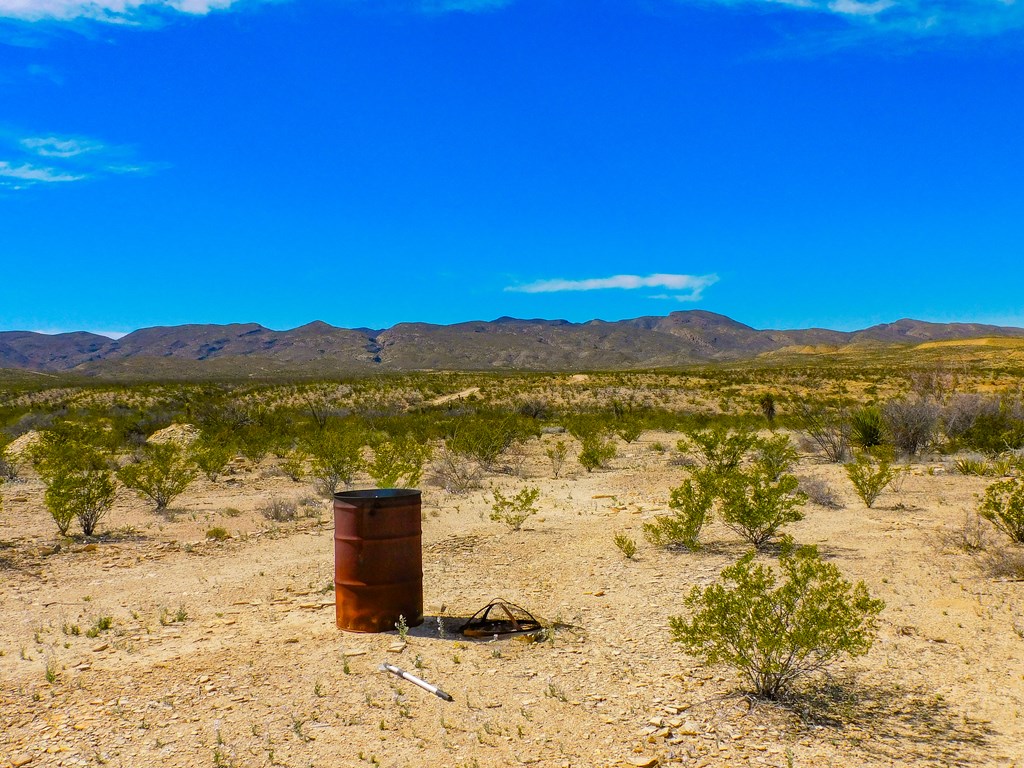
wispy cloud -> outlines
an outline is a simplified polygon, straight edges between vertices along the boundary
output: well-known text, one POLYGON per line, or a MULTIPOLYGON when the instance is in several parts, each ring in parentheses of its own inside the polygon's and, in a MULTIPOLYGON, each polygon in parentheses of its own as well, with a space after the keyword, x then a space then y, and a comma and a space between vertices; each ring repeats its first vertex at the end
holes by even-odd
POLYGON ((160 167, 156 164, 140 162, 131 147, 106 144, 97 140, 80 136, 38 135, 22 135, 9 127, 0 130, 0 188, 23 190, 35 186, 63 182, 76 182, 94 178, 152 172, 160 167))
POLYGON ((14 18, 26 21, 69 21, 79 19, 87 19, 110 23, 136 23, 150 16, 171 13, 179 13, 193 15, 205 15, 213 11, 230 7, 235 0, 0 0, 0 17, 14 18))
POLYGON ((1024 3, 1018 0, 734 0, 671 0, 677 3, 690 5, 743 7, 782 14, 813 14, 840 20, 852 29, 879 34, 897 34, 918 37, 963 36, 989 36, 1024 28, 1024 3))
POLYGON ((605 278, 594 278, 578 280, 556 279, 542 280, 526 284, 506 287, 506 291, 536 294, 545 293, 617 289, 630 290, 645 288, 661 288, 670 290, 672 294, 659 294, 651 298, 671 298, 681 301, 696 301, 701 298, 704 290, 719 280, 716 274, 698 276, 678 274, 653 274, 648 276, 632 275, 617 275, 605 278))
POLYGON ((71 174, 52 168, 33 165, 26 163, 16 165, 6 161, 0 161, 0 179, 13 179, 20 186, 37 183, 54 183, 78 181, 86 177, 84 176, 71 174))

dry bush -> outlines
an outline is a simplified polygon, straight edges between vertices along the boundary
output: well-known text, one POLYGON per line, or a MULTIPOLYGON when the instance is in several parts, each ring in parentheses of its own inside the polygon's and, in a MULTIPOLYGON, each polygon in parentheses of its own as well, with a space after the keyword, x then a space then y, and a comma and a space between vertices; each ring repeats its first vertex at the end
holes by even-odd
POLYGON ((1024 547, 1009 545, 993 545, 977 554, 979 561, 983 569, 992 577, 1017 581, 1024 580, 1024 547))
POLYGON ((849 454, 851 428, 845 413, 838 409, 817 408, 804 404, 799 415, 801 427, 810 439, 826 456, 831 463, 843 463, 849 454))
POLYGON ((445 447, 430 465, 427 476, 427 482, 452 494, 465 494, 472 490, 482 487, 483 470, 478 463, 462 454, 445 447))
POLYGON ((266 519, 278 522, 286 522, 295 520, 298 516, 298 506, 295 501, 278 498, 274 498, 257 509, 266 519))
POLYGON ((812 503, 830 509, 840 509, 844 506, 838 497, 835 489, 822 479, 810 477, 802 477, 799 481, 798 490, 805 494, 812 503))
POLYGON ((958 527, 940 534, 940 542, 944 548, 958 550, 969 553, 975 553, 982 552, 992 544, 989 525, 978 515, 965 510, 963 521, 958 527))
POLYGON ((897 450, 906 455, 916 455, 929 445, 933 439, 939 422, 940 410, 938 405, 932 401, 918 398, 889 401, 883 406, 882 413, 885 425, 885 429, 890 441, 897 450))

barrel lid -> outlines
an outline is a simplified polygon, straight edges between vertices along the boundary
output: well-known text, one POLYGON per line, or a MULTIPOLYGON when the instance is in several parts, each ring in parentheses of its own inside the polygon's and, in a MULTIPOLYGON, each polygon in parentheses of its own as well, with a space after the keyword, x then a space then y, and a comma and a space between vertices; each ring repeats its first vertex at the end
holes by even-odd
POLYGON ((417 489, 395 488, 377 489, 357 490, 338 492, 334 494, 334 501, 344 504, 348 504, 359 507, 368 505, 379 506, 399 505, 418 500, 421 496, 421 491, 417 489))

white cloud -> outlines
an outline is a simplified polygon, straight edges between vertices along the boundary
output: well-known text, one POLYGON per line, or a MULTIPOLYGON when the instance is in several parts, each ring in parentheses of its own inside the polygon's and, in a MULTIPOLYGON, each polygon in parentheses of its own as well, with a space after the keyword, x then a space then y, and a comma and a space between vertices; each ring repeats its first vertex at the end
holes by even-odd
POLYGON ((677 293, 659 295, 651 298, 674 298, 680 301, 695 301, 700 299, 704 290, 718 280, 717 274, 699 276, 676 274, 653 274, 648 276, 630 275, 617 275, 605 278, 595 278, 579 280, 555 279, 543 280, 523 285, 506 287, 506 291, 529 293, 541 293, 619 289, 630 290, 642 288, 664 288, 677 293))
POLYGON ((35 185, 59 182, 74 182, 93 178, 152 172, 162 166, 140 162, 134 157, 135 151, 131 147, 109 145, 93 139, 77 136, 40 135, 19 137, 11 128, 0 130, 0 157, 6 154, 10 159, 0 159, 0 188, 25 189, 35 185))
POLYGON ((140 16, 170 11, 191 15, 205 15, 213 11, 230 7, 235 0, 0 0, 0 17, 14 18, 28 21, 89 19, 99 21, 115 23, 135 22, 140 16))
POLYGON ((31 137, 22 139, 18 142, 28 151, 43 157, 68 158, 90 152, 101 150, 104 146, 97 142, 85 141, 73 138, 61 138, 54 136, 47 137, 31 137))
POLYGON ((791 13, 811 13, 840 19, 852 28, 864 30, 879 34, 899 34, 917 37, 961 36, 988 36, 1024 28, 1024 2, 1016 0, 733 0, 673 0, 682 4, 711 4, 736 8, 745 7, 791 13))
POLYGON ((9 178, 24 182, 39 183, 71 182, 83 179, 87 176, 68 173, 52 168, 37 166, 26 163, 15 165, 6 161, 0 161, 0 178, 9 178))

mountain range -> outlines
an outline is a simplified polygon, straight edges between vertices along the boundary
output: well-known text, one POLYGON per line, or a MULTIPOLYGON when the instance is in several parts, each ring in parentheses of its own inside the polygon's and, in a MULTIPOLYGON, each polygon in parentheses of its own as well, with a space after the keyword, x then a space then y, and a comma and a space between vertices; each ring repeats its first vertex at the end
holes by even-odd
POLYGON ((0 368, 49 373, 69 372, 87 376, 111 377, 176 378, 186 376, 347 375, 377 371, 448 370, 596 370, 658 368, 747 360, 766 356, 834 351, 857 345, 909 345, 990 337, 1024 337, 1023 328, 957 323, 940 324, 906 319, 849 332, 815 328, 799 330, 759 330, 713 312, 695 310, 610 322, 596 320, 580 323, 557 320, 503 318, 454 324, 401 323, 387 329, 341 328, 317 321, 288 331, 273 331, 258 324, 190 325, 143 328, 116 340, 84 331, 50 335, 27 331, 0 332, 0 368))

